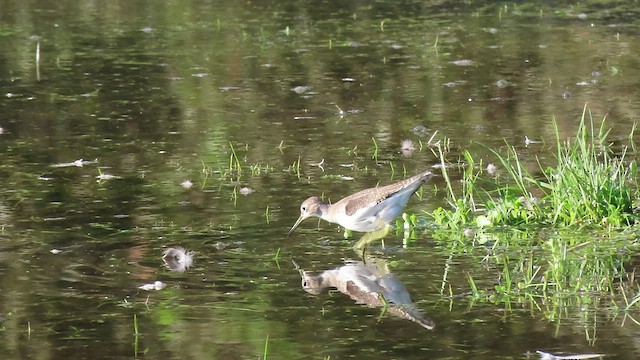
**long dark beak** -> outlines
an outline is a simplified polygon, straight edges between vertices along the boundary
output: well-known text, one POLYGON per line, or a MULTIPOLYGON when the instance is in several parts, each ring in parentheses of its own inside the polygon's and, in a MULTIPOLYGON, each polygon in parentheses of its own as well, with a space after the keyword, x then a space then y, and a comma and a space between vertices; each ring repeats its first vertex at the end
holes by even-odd
POLYGON ((292 227, 289 231, 287 235, 287 237, 290 237, 291 235, 300 224, 305 218, 301 215, 296 221, 292 227))
POLYGON ((291 260, 294 265, 295 269, 299 272, 302 278, 304 278, 304 272, 295 261, 295 260, 291 259, 293 260, 291 260))

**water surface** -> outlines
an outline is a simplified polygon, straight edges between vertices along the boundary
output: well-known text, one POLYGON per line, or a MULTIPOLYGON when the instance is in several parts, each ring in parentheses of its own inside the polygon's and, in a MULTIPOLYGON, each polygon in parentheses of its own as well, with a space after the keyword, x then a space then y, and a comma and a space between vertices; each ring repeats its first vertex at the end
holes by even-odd
MULTIPOLYGON (((613 140, 624 140, 639 115, 638 10, 624 5, 470 2, 300 2, 174 1, 38 2, 2 1, 0 19, 0 263, 1 358, 75 358, 253 359, 262 357, 268 341, 268 358, 490 359, 537 358, 535 351, 601 353, 616 359, 636 359, 640 354, 636 339, 638 324, 602 309, 570 299, 560 312, 541 301, 518 306, 472 302, 467 273, 488 287, 497 281, 502 266, 484 260, 489 248, 479 245, 472 252, 455 251, 454 240, 434 239, 428 226, 419 229, 414 241, 403 247, 401 233, 386 238, 384 247, 373 243, 371 255, 386 262, 408 290, 417 307, 436 323, 434 332, 373 307, 362 306, 341 293, 306 294, 291 259, 306 270, 323 271, 360 258, 337 226, 307 220, 290 239, 285 235, 297 217, 299 203, 309 195, 322 195, 334 201, 357 190, 398 180, 439 163, 426 144, 432 135, 451 138, 453 162, 465 148, 488 163, 493 161, 484 145, 499 148, 509 141, 530 165, 553 160, 553 117, 563 136, 573 136, 586 103, 597 123, 606 115, 613 140), (179 245, 195 252, 194 266, 180 274, 166 269, 161 258, 165 248, 179 245), (144 291, 138 287, 159 280, 167 285, 160 291, 144 291), (400 141, 411 139, 416 150, 403 155, 400 141), (525 136, 545 143, 525 144, 525 136)), ((424 187, 423 198, 412 197, 407 210, 421 215, 444 203, 443 178, 436 177, 424 187)))

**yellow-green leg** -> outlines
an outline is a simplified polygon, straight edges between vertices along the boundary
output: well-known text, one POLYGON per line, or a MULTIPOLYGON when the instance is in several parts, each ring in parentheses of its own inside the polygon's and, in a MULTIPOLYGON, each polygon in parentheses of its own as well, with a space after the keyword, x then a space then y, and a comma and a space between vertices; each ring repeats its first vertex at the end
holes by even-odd
POLYGON ((362 249, 372 242, 376 240, 381 240, 389 234, 391 229, 391 225, 386 224, 382 229, 367 233, 363 235, 353 247, 354 250, 362 249))

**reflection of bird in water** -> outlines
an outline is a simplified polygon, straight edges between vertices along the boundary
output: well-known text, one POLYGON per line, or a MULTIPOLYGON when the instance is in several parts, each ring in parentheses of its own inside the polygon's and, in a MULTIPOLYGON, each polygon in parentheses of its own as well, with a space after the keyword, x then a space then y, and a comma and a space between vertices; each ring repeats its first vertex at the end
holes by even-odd
POLYGON ((419 311, 413 303, 407 290, 395 274, 381 270, 378 266, 364 264, 360 261, 353 261, 335 269, 322 271, 319 275, 314 275, 307 271, 300 270, 303 289, 310 294, 318 295, 325 289, 332 287, 349 296, 358 303, 379 307, 384 306, 390 313, 417 323, 423 327, 430 330, 435 329, 435 323, 419 311))

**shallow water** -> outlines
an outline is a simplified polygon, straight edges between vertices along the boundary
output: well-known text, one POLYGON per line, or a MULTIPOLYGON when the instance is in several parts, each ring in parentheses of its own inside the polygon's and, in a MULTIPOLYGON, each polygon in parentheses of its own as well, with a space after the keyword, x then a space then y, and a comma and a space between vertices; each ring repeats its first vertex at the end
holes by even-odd
MULTIPOLYGON (((126 358, 254 359, 263 356, 268 341, 268 358, 492 359, 539 358, 535 351, 601 353, 615 359, 636 359, 640 353, 637 338, 638 325, 622 314, 612 317, 605 298, 598 307, 568 299, 565 309, 551 309, 544 301, 486 304, 471 300, 467 273, 489 288, 497 281, 502 265, 483 262, 489 247, 478 246, 472 251, 455 251, 454 240, 435 239, 429 226, 418 229, 415 240, 403 247, 400 233, 372 245, 372 257, 385 261, 407 289, 419 310, 437 324, 433 332, 374 307, 366 307, 335 291, 312 296, 304 291, 293 260, 306 270, 320 272, 360 258, 336 226, 307 219, 291 238, 286 236, 305 197, 323 194, 334 201, 360 189, 396 181, 439 162, 425 145, 432 135, 451 138, 453 162, 465 148, 487 163, 493 161, 486 148, 513 144, 531 165, 553 159, 553 116, 563 136, 573 136, 585 103, 598 121, 606 115, 614 140, 625 140, 637 118, 639 91, 637 9, 612 6, 435 2, 316 2, 288 4, 277 2, 49 2, 2 1, 0 19, 0 200, 0 317, 2 358, 126 358), (165 248, 179 246, 195 251, 193 267, 182 273, 170 272, 161 260, 165 248), (412 140, 415 150, 407 157, 399 147, 403 139, 412 140), (163 290, 145 291, 138 287, 157 281, 167 284, 163 290), (545 142, 525 144, 525 137, 545 142)), ((412 197, 406 211, 423 215, 443 203, 444 181, 437 176, 424 187, 423 199, 412 197)))

